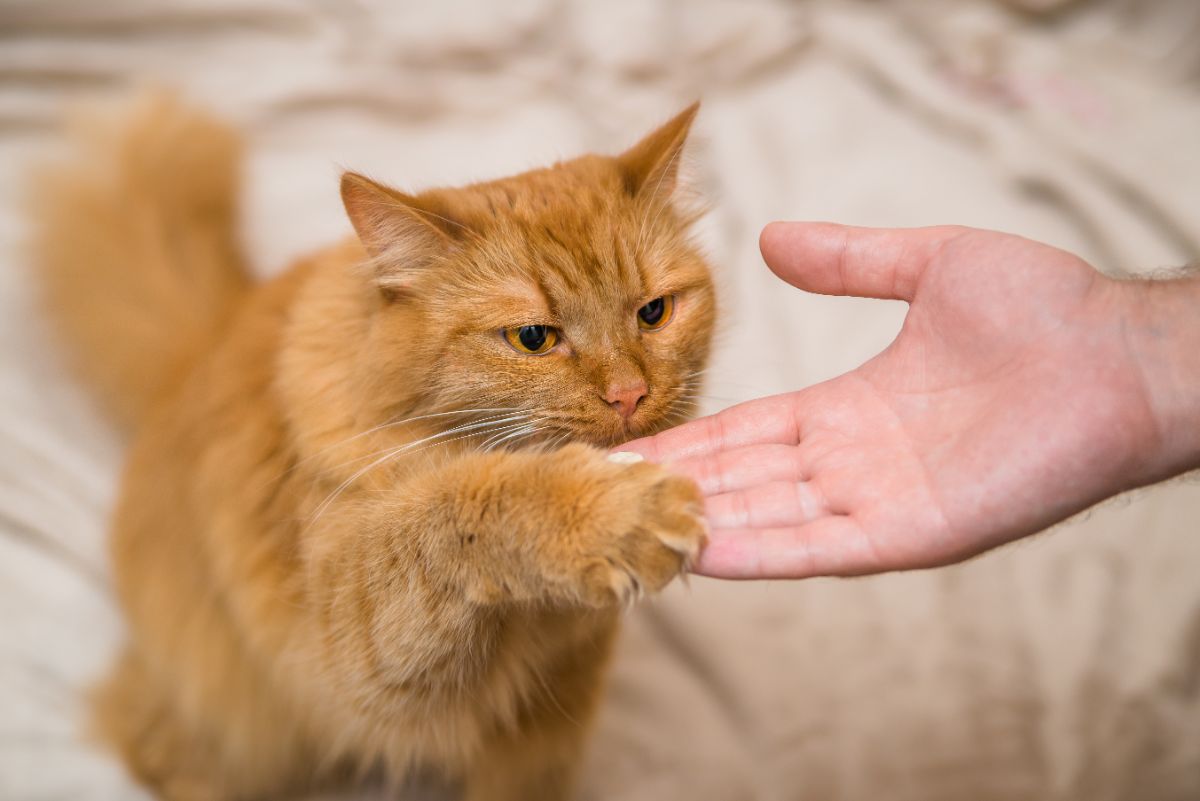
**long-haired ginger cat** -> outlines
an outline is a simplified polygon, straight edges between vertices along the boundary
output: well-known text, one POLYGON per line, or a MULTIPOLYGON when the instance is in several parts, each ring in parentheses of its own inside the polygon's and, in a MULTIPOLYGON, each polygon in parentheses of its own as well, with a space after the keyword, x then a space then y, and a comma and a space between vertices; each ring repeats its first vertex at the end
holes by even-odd
POLYGON ((340 190, 357 238, 312 255, 271 282, 252 284, 234 242, 235 190, 239 146, 228 129, 173 101, 155 98, 118 125, 91 123, 78 159, 38 178, 36 254, 49 305, 83 373, 133 438, 111 534, 115 581, 129 624, 129 643, 96 697, 97 726, 143 782, 171 801, 276 799, 379 772, 397 785, 414 773, 439 775, 473 801, 567 798, 623 603, 680 575, 705 541, 694 485, 653 465, 610 462, 603 448, 663 428, 688 413, 709 348, 715 305, 708 267, 686 235, 692 215, 675 199, 678 168, 694 105, 616 158, 591 155, 501 180, 408 195, 347 173, 340 190))

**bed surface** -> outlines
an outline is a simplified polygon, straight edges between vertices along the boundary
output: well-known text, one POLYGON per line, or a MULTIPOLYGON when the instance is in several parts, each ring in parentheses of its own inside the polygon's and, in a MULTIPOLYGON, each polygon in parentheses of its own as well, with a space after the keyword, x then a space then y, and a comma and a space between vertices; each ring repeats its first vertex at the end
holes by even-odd
MULTIPOLYGON (((720 271, 724 322, 704 408, 804 386, 850 369, 888 343, 903 318, 903 304, 817 297, 782 288, 756 254, 757 231, 771 219, 823 219, 888 227, 955 222, 1011 231, 1074 250, 1110 274, 1140 273, 1200 258, 1200 6, 1192 2, 1082 2, 1057 15, 990 2, 596 2, 428 3, 409 13, 384 4, 222 0, 151 1, 9 0, 0 6, 0 623, 0 799, 140 799, 118 763, 88 744, 81 730, 82 692, 113 655, 122 631, 108 585, 103 540, 122 445, 65 372, 33 302, 21 252, 20 176, 32 157, 51 146, 55 119, 66 103, 150 81, 176 87, 244 126, 250 143, 244 238, 263 276, 348 230, 335 190, 339 167, 356 168, 409 188, 498 176, 586 150, 615 152, 697 96, 705 101, 691 153, 696 185, 714 207, 698 230, 720 271)), ((1053 532, 952 569, 866 579, 743 584, 694 579, 630 613, 584 774, 583 799, 1049 799, 1200 799, 1200 483, 1183 480, 1114 501, 1053 532)))

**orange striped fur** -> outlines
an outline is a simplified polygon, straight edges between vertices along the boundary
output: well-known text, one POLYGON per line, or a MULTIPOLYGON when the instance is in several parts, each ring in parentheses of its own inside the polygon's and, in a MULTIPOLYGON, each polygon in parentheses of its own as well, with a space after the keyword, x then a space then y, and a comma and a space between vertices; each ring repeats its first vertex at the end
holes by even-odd
POLYGON ((165 97, 143 101, 120 125, 90 123, 79 158, 38 178, 36 252, 47 303, 81 369, 133 437, 111 535, 115 582, 130 628, 124 654, 96 696, 97 729, 147 785, 171 801, 283 798, 380 772, 396 785, 415 773, 460 787, 468 800, 565 799, 599 692, 621 605, 677 577, 704 542, 699 496, 693 484, 649 464, 613 464, 601 449, 662 428, 688 415, 709 348, 715 309, 708 267, 687 236, 691 216, 677 200, 676 175, 694 105, 618 157, 588 156, 486 184, 407 195, 351 174, 343 178, 343 199, 359 237, 316 253, 272 281, 252 286, 232 242, 239 143, 224 126, 165 97), (541 324, 560 331, 559 345, 544 355, 522 355, 499 334, 506 327, 541 324), (659 331, 638 328, 638 307, 668 294, 677 300, 673 319, 659 331), (646 392, 629 417, 612 395, 644 383, 646 392))

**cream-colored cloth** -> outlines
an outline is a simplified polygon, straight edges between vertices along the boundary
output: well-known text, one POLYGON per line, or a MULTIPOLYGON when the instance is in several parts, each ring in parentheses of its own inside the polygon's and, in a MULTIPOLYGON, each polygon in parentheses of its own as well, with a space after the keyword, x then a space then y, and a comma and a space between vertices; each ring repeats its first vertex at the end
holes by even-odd
MULTIPOLYGON (((761 224, 781 217, 891 226, 952 222, 1013 231, 1076 251, 1109 273, 1140 272, 1194 261, 1200 252, 1200 10, 1194 0, 1083 2, 799 2, 476 0, 411 5, 269 0, 7 0, 0 11, 0 543, 0 799, 131 799, 139 796, 118 765, 80 736, 81 691, 111 657, 121 629, 106 580, 102 532, 120 458, 119 444, 63 372, 21 269, 18 181, 30 157, 46 146, 62 105, 83 96, 124 93, 131 81, 173 85, 244 125, 252 148, 246 200, 246 241, 264 275, 347 230, 335 190, 338 167, 353 167, 410 188, 495 176, 589 149, 615 151, 695 97, 705 100, 692 155, 697 186, 714 204, 700 232, 722 274, 723 332, 709 386, 708 411, 744 398, 798 388, 851 368, 886 344, 903 318, 902 304, 808 296, 782 286, 760 263, 754 242, 761 224)), ((736 584, 694 579, 630 614, 583 779, 583 799, 722 801, 729 799, 1200 799, 1200 486, 1182 481, 1110 503, 1057 531, 949 570, 855 580, 736 584)))

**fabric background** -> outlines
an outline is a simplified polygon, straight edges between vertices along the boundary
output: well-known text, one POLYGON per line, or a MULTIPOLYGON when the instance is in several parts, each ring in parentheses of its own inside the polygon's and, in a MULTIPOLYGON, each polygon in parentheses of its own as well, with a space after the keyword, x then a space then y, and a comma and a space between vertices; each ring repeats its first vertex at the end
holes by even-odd
MULTIPOLYGON (((1110 274, 1139 273, 1195 261, 1200 253, 1200 6, 1192 0, 808 2, 481 0, 413 4, 324 0, 3 0, 0 17, 0 799, 139 799, 119 765, 82 735, 82 694, 113 654, 122 632, 107 582, 103 537, 122 446, 64 371, 34 302, 22 254, 21 177, 32 158, 53 148, 56 122, 63 108, 82 98, 122 96, 145 82, 176 87, 243 126, 250 142, 244 238, 262 275, 348 231, 335 191, 339 167, 353 167, 408 188, 498 176, 586 150, 615 152, 697 96, 705 99, 692 155, 695 185, 713 204, 699 231, 721 273, 724 322, 705 409, 806 385, 851 368, 889 342, 903 318, 902 304, 809 296, 785 288, 762 266, 754 243, 764 222, 785 218, 902 226, 952 222, 1013 231, 1076 251, 1110 274)), ((846 581, 734 584, 695 579, 630 613, 580 791, 583 799, 1200 799, 1200 484, 1186 479, 1115 501, 1053 532, 953 569, 846 581)))

